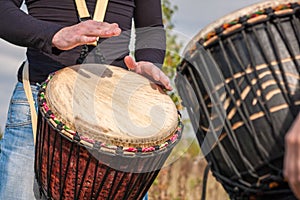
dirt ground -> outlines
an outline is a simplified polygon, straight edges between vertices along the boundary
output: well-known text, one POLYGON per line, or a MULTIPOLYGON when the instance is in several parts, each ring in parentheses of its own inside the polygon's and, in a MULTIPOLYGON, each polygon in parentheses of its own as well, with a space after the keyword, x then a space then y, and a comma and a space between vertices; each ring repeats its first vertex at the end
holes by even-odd
MULTIPOLYGON (((180 159, 168 166, 164 168, 160 171, 159 175, 155 181, 150 189, 149 194, 149 200, 197 200, 201 199, 203 179, 203 175, 206 164, 205 159, 194 158, 189 154, 184 155, 180 159)), ((226 193, 223 188, 215 179, 210 173, 207 184, 206 199, 209 200, 225 200, 230 199, 226 193)))

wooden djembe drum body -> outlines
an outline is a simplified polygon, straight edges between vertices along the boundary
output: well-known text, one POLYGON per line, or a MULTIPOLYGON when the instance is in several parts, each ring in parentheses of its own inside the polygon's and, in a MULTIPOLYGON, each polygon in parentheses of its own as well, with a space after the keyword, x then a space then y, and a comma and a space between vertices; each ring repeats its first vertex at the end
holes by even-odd
POLYGON ((86 64, 65 68, 50 76, 48 80, 43 84, 39 94, 39 114, 35 164, 35 173, 42 193, 49 199, 133 199, 131 200, 142 199, 151 185, 181 134, 179 117, 175 106, 169 96, 164 93, 160 87, 141 76, 117 67, 94 64, 86 64))

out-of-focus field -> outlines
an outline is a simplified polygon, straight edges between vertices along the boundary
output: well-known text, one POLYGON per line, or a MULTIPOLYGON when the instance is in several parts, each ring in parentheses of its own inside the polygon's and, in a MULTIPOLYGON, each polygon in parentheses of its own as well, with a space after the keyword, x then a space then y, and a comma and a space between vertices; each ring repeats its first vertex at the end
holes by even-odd
MULTIPOLYGON (((165 167, 160 171, 159 175, 151 187, 149 191, 149 200, 200 200, 202 194, 203 176, 206 165, 205 159, 197 156, 197 142, 193 142, 193 143, 186 153, 185 153, 175 162, 165 167)), ((207 181, 206 200, 228 200, 229 198, 223 188, 215 179, 210 173, 207 181)))

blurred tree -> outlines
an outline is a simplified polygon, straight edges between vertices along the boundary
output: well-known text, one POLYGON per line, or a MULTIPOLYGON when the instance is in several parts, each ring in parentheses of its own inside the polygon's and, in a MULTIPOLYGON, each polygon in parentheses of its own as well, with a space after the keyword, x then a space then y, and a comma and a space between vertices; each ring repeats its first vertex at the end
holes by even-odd
POLYGON ((0 127, 0 141, 2 139, 3 135, 3 131, 1 125, 0 127))
MULTIPOLYGON (((162 0, 162 4, 163 18, 166 31, 167 46, 166 50, 166 54, 162 70, 169 76, 172 81, 176 75, 176 68, 180 63, 182 59, 180 53, 182 49, 183 45, 180 41, 174 30, 174 26, 173 19, 174 13, 178 10, 177 6, 171 3, 171 0, 162 0)), ((182 138, 182 140, 186 140, 181 149, 183 151, 187 151, 187 155, 192 157, 196 157, 199 155, 200 149, 199 145, 193 136, 190 138, 182 138)), ((168 93, 174 102, 177 108, 181 113, 185 112, 183 107, 181 103, 182 101, 174 85, 173 86, 174 90, 168 93)), ((185 127, 185 133, 192 131, 191 129, 190 118, 183 118, 181 119, 185 127)), ((181 153, 183 152, 179 152, 179 154, 181 153)), ((179 149, 181 148, 176 148, 179 149)))
MULTIPOLYGON (((179 63, 180 63, 181 59, 180 55, 180 51, 183 45, 182 43, 178 41, 178 36, 171 31, 174 29, 173 17, 174 13, 178 10, 178 7, 170 2, 170 0, 162 0, 162 6, 164 25, 165 25, 167 41, 166 55, 163 66, 163 71, 173 80, 176 74, 176 68, 179 63)), ((174 91, 169 93, 170 97, 172 98, 176 105, 179 110, 181 109, 180 98, 174 91)))
MULTIPOLYGON (((198 142, 193 138, 181 138, 181 143, 184 139, 189 144, 190 144, 188 149, 186 149, 186 145, 181 147, 179 143, 172 153, 174 156, 174 151, 186 151, 177 162, 173 162, 169 166, 162 169, 149 191, 149 199, 156 200, 176 200, 187 199, 191 200, 200 198, 201 196, 203 180, 202 179, 206 163, 204 159, 200 159, 199 154, 200 148, 198 142)), ((162 5, 165 29, 166 27, 167 45, 166 56, 164 61, 163 70, 170 78, 171 80, 175 78, 177 66, 180 64, 181 59, 180 52, 183 45, 179 40, 178 36, 172 30, 174 29, 173 16, 178 9, 178 7, 169 2, 173 0, 162 0, 162 5)), ((215 181, 211 176, 207 186, 208 190, 207 199, 221 200, 229 198, 220 184, 215 181)), ((179 97, 175 87, 173 87, 174 91, 170 92, 169 94, 177 106, 177 110, 183 110, 180 97, 179 97)), ((183 119, 183 123, 185 124, 185 133, 187 133, 187 124, 190 124, 189 119, 183 119)), ((183 152, 179 152, 180 155, 183 152)))

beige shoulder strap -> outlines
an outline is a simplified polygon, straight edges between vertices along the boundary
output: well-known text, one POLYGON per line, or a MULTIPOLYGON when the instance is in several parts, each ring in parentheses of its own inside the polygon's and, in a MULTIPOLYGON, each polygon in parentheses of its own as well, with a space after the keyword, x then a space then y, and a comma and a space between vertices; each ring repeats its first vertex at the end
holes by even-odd
POLYGON ((105 15, 108 3, 108 0, 98 0, 96 6, 93 18, 93 20, 101 22, 103 22, 105 15))
POLYGON ((34 140, 34 144, 36 143, 36 139, 37 121, 37 112, 34 105, 35 103, 34 99, 33 98, 32 92, 29 80, 29 72, 28 61, 26 61, 23 68, 23 85, 27 99, 29 103, 30 107, 31 118, 32 124, 33 136, 34 140))
MULTIPOLYGON (((98 21, 99 21, 103 22, 106 10, 108 4, 108 0, 97 0, 97 2, 94 13, 93 20, 98 21)), ((76 5, 79 17, 82 19, 87 18, 91 17, 90 16, 89 12, 87 8, 86 1, 84 0, 75 0, 76 5)))
MULTIPOLYGON (((97 0, 97 1, 94 13, 93 20, 101 22, 103 22, 108 3, 108 0, 97 0)), ((90 18, 90 16, 89 12, 87 8, 86 1, 84 0, 75 0, 76 5, 78 14, 80 18, 81 19, 90 18)), ((91 44, 97 46, 97 42, 93 43, 91 44)))
POLYGON ((89 18, 90 16, 89 12, 87 8, 87 6, 85 0, 75 0, 77 10, 79 17, 79 18, 83 19, 85 18, 89 18))

